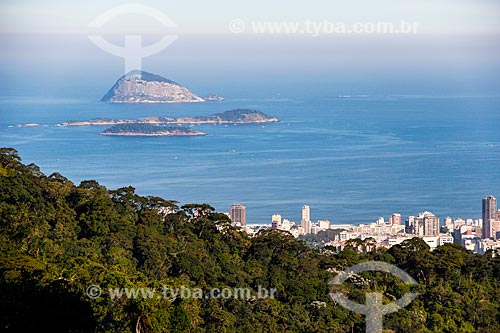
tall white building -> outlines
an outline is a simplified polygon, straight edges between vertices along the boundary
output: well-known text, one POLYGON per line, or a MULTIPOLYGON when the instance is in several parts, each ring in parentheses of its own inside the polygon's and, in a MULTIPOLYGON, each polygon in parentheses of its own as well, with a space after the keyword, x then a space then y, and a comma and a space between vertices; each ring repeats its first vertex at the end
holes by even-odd
POLYGON ((483 231, 483 238, 496 238, 496 231, 493 227, 496 217, 497 207, 497 201, 495 197, 491 195, 483 197, 482 204, 482 209, 483 231))
POLYGON ((310 207, 308 205, 304 205, 302 208, 302 220, 305 220, 310 221, 310 207))
POLYGON ((310 212, 310 208, 308 205, 304 205, 302 208, 302 214, 301 225, 303 229, 303 233, 306 234, 307 234, 311 233, 311 229, 310 212))
POLYGON ((447 216, 444 220, 444 224, 450 232, 451 231, 455 229, 454 226, 452 218, 449 216, 447 216))
POLYGON ((430 212, 425 211, 419 214, 418 218, 417 216, 418 223, 423 225, 423 236, 437 236, 439 235, 440 223, 439 218, 430 212))
POLYGON ((273 214, 272 217, 272 228, 275 229, 280 227, 282 223, 282 218, 280 214, 273 214))
POLYGON ((239 223, 241 226, 245 226, 246 222, 246 208, 244 205, 240 204, 235 204, 231 206, 230 211, 230 217, 231 221, 235 223, 239 223))
POLYGON ((302 220, 301 223, 302 229, 304 234, 310 234, 311 232, 311 221, 309 220, 302 220))
POLYGON ((410 234, 415 234, 421 236, 439 236, 439 231, 440 225, 439 218, 430 212, 425 211, 425 212, 420 213, 417 217, 413 216, 409 216, 406 222, 406 232, 410 234))

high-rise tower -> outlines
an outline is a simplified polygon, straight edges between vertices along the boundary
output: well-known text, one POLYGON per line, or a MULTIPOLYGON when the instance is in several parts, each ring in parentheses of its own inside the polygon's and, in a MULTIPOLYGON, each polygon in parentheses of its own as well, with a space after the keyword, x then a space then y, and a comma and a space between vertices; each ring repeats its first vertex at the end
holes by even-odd
POLYGON ((307 234, 311 232, 310 210, 310 208, 308 205, 304 205, 302 208, 302 215, 301 224, 304 234, 307 234))
POLYGON ((240 204, 235 204, 231 206, 230 211, 230 217, 231 221, 237 223, 235 222, 240 223, 241 226, 244 226, 246 223, 246 208, 244 205, 240 204))
POLYGON ((496 236, 492 234, 492 221, 496 220, 497 206, 497 201, 495 197, 491 195, 487 195, 482 200, 482 209, 483 231, 483 238, 488 238, 496 236))

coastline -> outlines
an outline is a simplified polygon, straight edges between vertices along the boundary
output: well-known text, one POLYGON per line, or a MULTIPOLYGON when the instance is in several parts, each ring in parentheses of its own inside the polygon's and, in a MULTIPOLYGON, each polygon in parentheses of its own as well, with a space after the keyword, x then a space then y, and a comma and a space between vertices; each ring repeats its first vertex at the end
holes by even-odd
POLYGON ((146 137, 155 137, 176 136, 206 136, 207 134, 202 132, 182 133, 183 134, 177 133, 166 132, 152 133, 140 133, 130 132, 114 133, 108 132, 110 133, 102 132, 98 134, 100 135, 107 136, 125 136, 146 137))
POLYGON ((70 121, 57 124, 60 126, 66 127, 87 126, 107 126, 123 124, 152 124, 156 125, 161 124, 175 125, 176 124, 193 125, 197 125, 214 124, 212 125, 221 124, 255 124, 272 123, 280 121, 274 117, 271 119, 264 119, 248 121, 244 120, 240 121, 238 120, 234 121, 224 120, 196 120, 192 118, 172 118, 172 120, 148 120, 144 119, 132 120, 120 120, 98 121, 78 121, 74 122, 70 121))

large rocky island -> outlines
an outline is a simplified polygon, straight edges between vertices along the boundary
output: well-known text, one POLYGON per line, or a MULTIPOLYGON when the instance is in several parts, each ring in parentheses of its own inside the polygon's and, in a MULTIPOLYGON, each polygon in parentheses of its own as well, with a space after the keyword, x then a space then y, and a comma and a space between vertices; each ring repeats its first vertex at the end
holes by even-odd
POLYGON ((206 135, 205 133, 193 130, 187 127, 174 125, 166 126, 168 125, 159 125, 140 123, 132 123, 130 124, 119 124, 111 127, 107 129, 100 133, 101 135, 114 136, 195 136, 206 135))
POLYGON ((188 89, 173 81, 154 74, 138 70, 134 70, 119 78, 113 86, 101 100, 102 102, 121 103, 171 103, 194 102, 204 102, 205 100, 192 92, 188 89))
POLYGON ((73 120, 62 123, 61 126, 105 126, 123 124, 162 124, 166 125, 175 124, 183 124, 187 125, 191 124, 195 125, 204 124, 257 124, 277 122, 277 118, 268 115, 258 110, 246 109, 236 109, 214 114, 207 116, 179 117, 181 118, 155 116, 137 119, 135 120, 119 119, 101 118, 92 119, 87 121, 77 121, 73 120))

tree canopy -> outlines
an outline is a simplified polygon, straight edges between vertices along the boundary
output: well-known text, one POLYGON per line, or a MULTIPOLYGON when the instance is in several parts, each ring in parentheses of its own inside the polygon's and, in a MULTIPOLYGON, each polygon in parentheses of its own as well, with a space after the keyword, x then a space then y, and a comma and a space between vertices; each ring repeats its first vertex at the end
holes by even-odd
POLYGON ((341 252, 312 249, 286 232, 275 230, 263 231, 253 238, 231 225, 228 217, 207 204, 186 204, 180 207, 176 201, 137 195, 132 186, 111 190, 91 179, 76 185, 58 173, 46 176, 34 165, 24 166, 15 149, 1 148, 0 153, 0 330, 11 332, 50 330, 55 332, 364 332, 364 317, 341 307, 332 300, 328 283, 339 271, 358 263, 370 260, 379 260, 398 265, 420 283, 414 290, 395 277, 379 272, 365 272, 351 278, 339 289, 355 302, 364 303, 364 293, 371 291, 383 292, 385 302, 393 302, 411 289, 419 293, 418 298, 402 310, 384 317, 384 328, 389 332, 500 332, 500 255, 490 252, 481 257, 455 245, 445 245, 431 252, 426 244, 418 237, 388 249, 362 253, 354 245, 341 252), (258 299, 210 298, 177 298, 172 300, 150 297, 112 299, 108 288, 159 288, 163 286, 199 288, 205 291, 215 288, 248 288, 255 292, 261 288, 276 289, 275 297, 258 299), (99 285, 102 291, 101 298, 89 298, 86 291, 89 285, 99 285))

